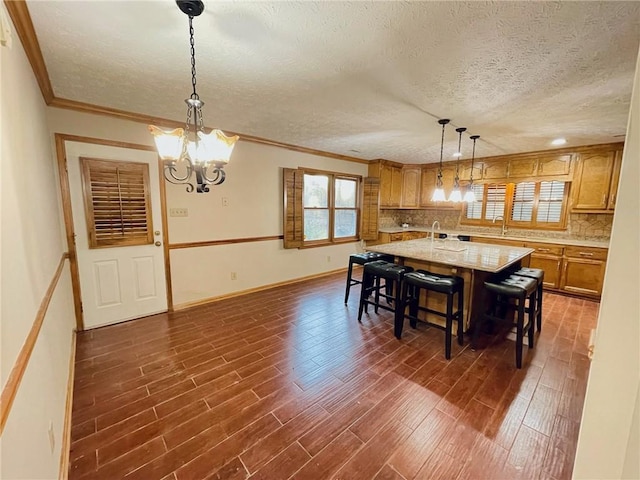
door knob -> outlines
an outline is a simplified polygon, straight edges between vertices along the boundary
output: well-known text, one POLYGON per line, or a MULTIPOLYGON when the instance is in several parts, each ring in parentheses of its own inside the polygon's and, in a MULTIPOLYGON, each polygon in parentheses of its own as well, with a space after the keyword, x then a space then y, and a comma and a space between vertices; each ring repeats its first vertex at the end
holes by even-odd
POLYGON ((155 246, 159 247, 161 246, 161 242, 160 241, 156 241, 155 244, 155 246))

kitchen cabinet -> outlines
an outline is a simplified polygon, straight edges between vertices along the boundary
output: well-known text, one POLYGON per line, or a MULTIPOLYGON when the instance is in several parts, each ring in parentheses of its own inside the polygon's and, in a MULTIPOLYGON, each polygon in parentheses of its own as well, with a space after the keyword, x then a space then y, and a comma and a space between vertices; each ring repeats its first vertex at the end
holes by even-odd
POLYGON ((536 176, 538 167, 538 159, 534 157, 526 157, 509 160, 508 165, 507 178, 530 178, 536 176))
POLYGON ((534 249, 530 257, 529 267, 545 270, 544 289, 593 298, 599 298, 601 294, 608 252, 607 248, 572 246, 539 242, 530 242, 507 239, 501 237, 491 238, 473 236, 472 241, 477 242, 513 246, 521 246, 534 249))
POLYGON ((397 166, 386 164, 382 164, 380 168, 380 207, 399 207, 400 205, 402 192, 402 168, 397 166))
POLYGON ((426 238, 430 235, 426 232, 412 231, 405 231, 401 232, 389 233, 381 232, 380 231, 377 244, 389 243, 391 242, 412 240, 422 238, 426 238))
POLYGON ((543 155, 538 158, 537 175, 539 177, 550 176, 559 177, 571 175, 571 164, 573 160, 573 154, 556 154, 554 155, 543 155))
POLYGON ((561 290, 572 293, 597 297, 601 296, 608 250, 603 248, 593 248, 568 246, 564 248, 563 267, 560 286, 561 290))
POLYGON ((613 213, 617 193, 618 179, 620 172, 621 152, 618 148, 581 154, 577 163, 575 179, 572 189, 572 212, 599 213, 613 213))
POLYGON ((401 203, 401 208, 415 208, 419 207, 420 203, 421 173, 422 169, 420 166, 405 166, 402 170, 402 180, 401 203))
POLYGON ((563 248, 562 246, 539 243, 526 242, 525 247, 536 250, 531 254, 530 267, 544 270, 545 274, 543 287, 550 289, 559 289, 562 270, 563 256, 563 248))
MULTIPOLYGON (((471 161, 467 161, 460 164, 459 177, 461 181, 469 181, 471 178, 471 161)), ((483 165, 475 161, 473 168, 473 178, 474 182, 483 179, 483 165)))
MULTIPOLYGON (((446 201, 442 202, 433 202, 431 199, 435 190, 438 171, 438 166, 433 166, 423 167, 421 173, 420 203, 420 207, 447 209, 461 209, 461 203, 455 203, 446 201)), ((453 187, 455 175, 455 166, 442 167, 442 179, 445 196, 448 199, 453 187)))
POLYGON ((492 160, 488 159, 483 162, 483 172, 482 176, 483 180, 498 179, 506 179, 508 176, 508 172, 509 162, 503 159, 496 159, 492 160))

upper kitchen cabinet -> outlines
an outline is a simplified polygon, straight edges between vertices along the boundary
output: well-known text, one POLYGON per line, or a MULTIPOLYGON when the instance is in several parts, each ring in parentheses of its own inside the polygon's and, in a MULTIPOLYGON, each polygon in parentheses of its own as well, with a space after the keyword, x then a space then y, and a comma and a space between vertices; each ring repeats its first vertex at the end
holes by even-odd
POLYGON ((418 165, 413 165, 409 166, 405 165, 402 170, 402 182, 401 205, 402 208, 415 208, 419 207, 420 202, 421 172, 422 168, 418 165))
MULTIPOLYGON (((431 199, 433 195, 436 185, 438 170, 438 165, 430 165, 422 167, 421 177, 420 200, 420 207, 447 209, 457 209, 461 208, 461 203, 443 202, 433 202, 431 199)), ((442 179, 445 198, 448 198, 452 190, 455 176, 455 166, 442 166, 442 179)))
POLYGON ((399 208, 401 203, 402 193, 402 165, 383 160, 372 162, 369 166, 369 177, 378 177, 380 180, 380 208, 399 208))
POLYGON ((550 176, 559 177, 571 175, 571 165, 573 154, 552 154, 550 155, 541 155, 538 159, 537 172, 537 176, 550 176))
MULTIPOLYGON (((571 173, 571 164, 573 155, 569 153, 559 154, 552 153, 550 154, 534 154, 497 157, 483 160, 482 180, 533 179, 540 177, 557 177, 561 178, 568 177, 571 173)), ((476 176, 474 171, 474 181, 476 176)))
MULTIPOLYGON (((469 181, 471 178, 471 161, 464 161, 466 162, 461 162, 459 170, 459 177, 461 181, 469 181)), ((483 165, 476 162, 473 167, 473 180, 476 181, 483 179, 483 165)))
POLYGON ((579 154, 572 190, 572 211, 578 213, 613 213, 615 205, 622 153, 621 147, 588 152, 579 154))

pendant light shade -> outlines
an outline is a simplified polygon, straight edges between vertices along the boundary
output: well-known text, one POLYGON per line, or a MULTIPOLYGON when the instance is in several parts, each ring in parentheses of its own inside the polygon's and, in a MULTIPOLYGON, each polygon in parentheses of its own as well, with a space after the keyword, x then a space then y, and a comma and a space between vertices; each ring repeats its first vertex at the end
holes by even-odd
POLYGON ((459 135, 458 150, 454 155, 459 159, 456 163, 456 171, 455 173, 453 189, 449 197, 449 201, 456 203, 462 201, 462 196, 460 188, 459 179, 459 160, 462 155, 461 150, 461 143, 462 133, 468 130, 464 127, 460 127, 455 130, 459 135))
POLYGON ((465 193, 464 197, 464 201, 468 203, 472 203, 476 201, 475 195, 473 189, 473 176, 475 155, 476 141, 481 137, 478 135, 472 135, 470 138, 472 139, 473 143, 471 166, 470 180, 465 193))
POLYGON ((436 202, 442 202, 447 200, 444 193, 442 178, 442 169, 443 149, 445 130, 445 126, 451 121, 448 119, 441 119, 437 121, 442 127, 440 156, 438 173, 436 180, 436 187, 434 191, 432 196, 431 201, 436 202))

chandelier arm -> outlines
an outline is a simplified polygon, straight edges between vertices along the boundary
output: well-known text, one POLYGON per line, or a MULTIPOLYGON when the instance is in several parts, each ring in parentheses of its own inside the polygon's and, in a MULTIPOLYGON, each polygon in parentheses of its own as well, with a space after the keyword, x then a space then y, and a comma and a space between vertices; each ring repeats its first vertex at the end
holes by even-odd
POLYGON ((208 167, 206 164, 201 171, 203 177, 206 181, 207 184, 214 185, 218 185, 224 182, 226 175, 225 171, 220 167, 213 165, 213 172, 214 176, 210 177, 207 175, 208 167))
POLYGON ((180 185, 186 185, 186 191, 189 193, 193 192, 195 188, 193 184, 188 181, 191 176, 192 169, 190 165, 187 165, 187 174, 183 177, 179 177, 175 175, 176 170, 175 166, 175 162, 166 162, 164 166, 164 176, 167 181, 173 184, 180 185))

